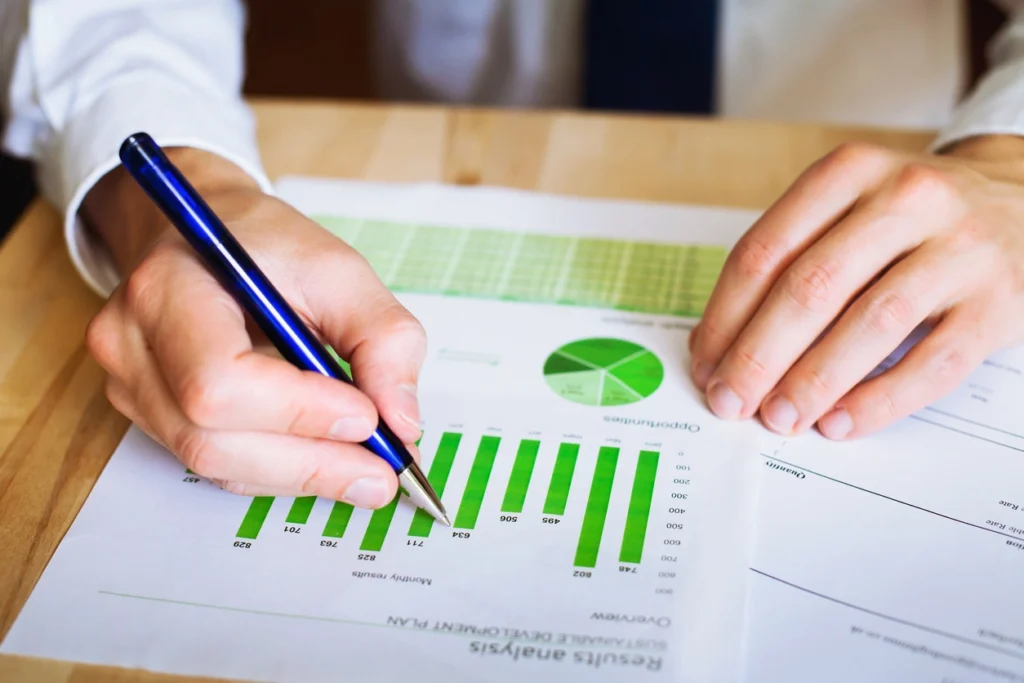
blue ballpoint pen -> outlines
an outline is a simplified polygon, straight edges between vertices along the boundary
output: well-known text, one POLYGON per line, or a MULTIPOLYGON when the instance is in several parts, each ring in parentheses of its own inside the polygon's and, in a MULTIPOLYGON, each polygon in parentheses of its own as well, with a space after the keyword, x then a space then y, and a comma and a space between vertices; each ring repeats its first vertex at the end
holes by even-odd
MULTIPOLYGON (((352 380, 261 271, 226 227, 167 157, 157 143, 147 133, 137 133, 125 139, 118 153, 123 165, 135 180, 193 247, 207 267, 250 315, 284 357, 299 368, 319 373, 351 384, 352 380)), ((450 521, 439 498, 408 451, 381 419, 376 430, 362 445, 386 461, 395 471, 402 487, 412 502, 449 527, 450 521)))

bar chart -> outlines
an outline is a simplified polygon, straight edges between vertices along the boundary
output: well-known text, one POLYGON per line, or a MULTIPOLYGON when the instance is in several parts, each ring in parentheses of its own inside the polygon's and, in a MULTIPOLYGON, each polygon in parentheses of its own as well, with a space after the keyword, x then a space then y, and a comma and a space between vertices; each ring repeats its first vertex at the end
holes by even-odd
MULTIPOLYGON (((488 524, 495 519, 510 522, 529 516, 545 525, 571 525, 574 543, 573 567, 596 568, 602 547, 616 551, 607 556, 621 565, 640 565, 644 557, 661 456, 659 450, 629 449, 629 465, 625 464, 627 449, 618 445, 586 445, 567 439, 551 446, 553 457, 538 467, 538 457, 544 444, 541 439, 485 434, 471 438, 458 431, 443 431, 429 461, 428 478, 449 509, 455 533, 478 531, 485 509, 489 511, 488 524), (614 529, 606 523, 615 484, 629 496, 625 514, 614 529), (469 460, 457 498, 446 496, 455 463, 461 460, 469 460), (500 478, 494 475, 499 450, 512 460, 500 478), (577 514, 567 515, 570 495, 581 499, 577 514), (577 466, 582 460, 594 461, 585 473, 577 466)), ((372 511, 363 529, 350 529, 357 510, 348 504, 333 501, 322 527, 312 531, 324 539, 344 539, 357 534, 359 551, 380 552, 389 536, 401 536, 411 541, 430 538, 437 524, 427 513, 416 509, 407 525, 399 527, 396 516, 401 494, 385 507, 372 511)), ((250 503, 235 537, 255 541, 264 531, 268 515, 276 500, 272 497, 254 497, 250 503)), ((287 506, 286 531, 308 525, 317 499, 310 496, 280 501, 287 506)), ((671 493, 671 500, 686 493, 671 493)), ((669 523, 670 528, 683 525, 669 523)))

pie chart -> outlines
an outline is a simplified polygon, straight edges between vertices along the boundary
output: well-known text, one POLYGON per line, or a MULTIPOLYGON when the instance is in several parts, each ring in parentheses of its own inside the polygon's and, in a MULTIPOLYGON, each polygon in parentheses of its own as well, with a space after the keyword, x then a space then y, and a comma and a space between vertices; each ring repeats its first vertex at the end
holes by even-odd
POLYGON ((664 368, 658 357, 651 351, 636 343, 614 338, 588 338, 575 341, 560 347, 547 358, 543 370, 547 385, 562 398, 587 406, 618 406, 638 402, 654 393, 664 379, 664 368))

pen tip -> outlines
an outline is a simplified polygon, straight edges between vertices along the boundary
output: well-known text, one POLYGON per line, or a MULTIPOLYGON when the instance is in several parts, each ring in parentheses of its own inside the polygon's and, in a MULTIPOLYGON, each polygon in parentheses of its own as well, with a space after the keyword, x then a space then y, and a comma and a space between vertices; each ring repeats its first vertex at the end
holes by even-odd
POLYGON ((452 524, 442 503, 423 475, 419 467, 412 463, 399 474, 400 486, 405 490, 406 494, 414 505, 423 509, 438 521, 451 528, 452 524))

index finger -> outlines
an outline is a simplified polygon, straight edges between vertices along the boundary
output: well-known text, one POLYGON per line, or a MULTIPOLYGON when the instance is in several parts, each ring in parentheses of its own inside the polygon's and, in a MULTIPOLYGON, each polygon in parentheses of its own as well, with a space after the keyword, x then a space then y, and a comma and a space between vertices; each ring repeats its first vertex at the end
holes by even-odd
POLYGON ((348 247, 340 247, 316 267, 310 269, 304 282, 306 313, 342 357, 349 359, 355 384, 375 405, 381 417, 404 443, 409 444, 420 437, 420 412, 417 397, 419 373, 426 356, 427 340, 422 325, 383 284, 363 257, 348 247), (358 286, 362 296, 340 298, 337 292, 351 290, 358 286))
POLYGON ((777 280, 793 261, 845 215, 862 195, 881 184, 887 171, 896 164, 896 155, 888 151, 860 144, 842 146, 812 166, 771 206, 739 241, 729 255, 710 298, 693 342, 691 369, 695 383, 703 390, 712 373, 761 305, 777 280))

